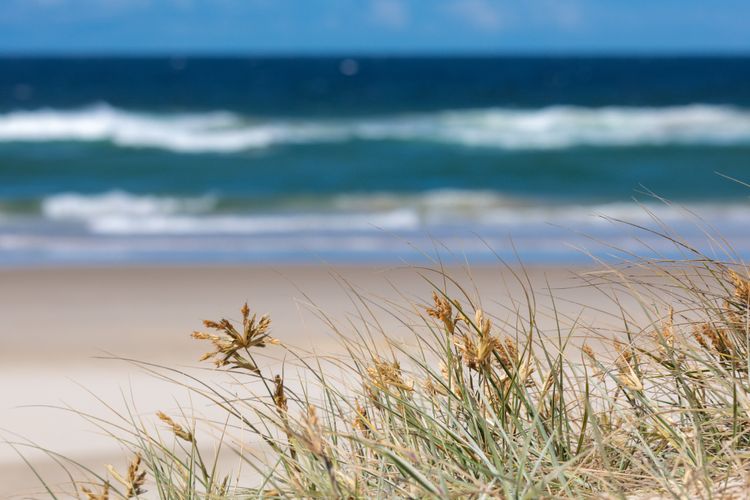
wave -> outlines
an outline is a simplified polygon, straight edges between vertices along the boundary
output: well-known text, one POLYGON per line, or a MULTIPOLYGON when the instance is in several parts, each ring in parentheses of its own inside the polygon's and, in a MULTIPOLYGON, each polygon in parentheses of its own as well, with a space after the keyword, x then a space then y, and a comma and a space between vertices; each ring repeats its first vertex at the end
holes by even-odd
POLYGON ((115 191, 96 195, 85 195, 68 193, 50 196, 41 202, 41 213, 45 218, 58 221, 81 222, 94 234, 242 234, 330 231, 352 231, 379 228, 390 230, 414 229, 420 224, 415 214, 402 210, 392 210, 382 213, 321 213, 317 214, 293 213, 267 213, 263 214, 215 213, 216 200, 211 197, 189 198, 160 197, 148 195, 136 195, 115 191))
POLYGON ((123 111, 104 104, 79 110, 65 111, 47 109, 35 111, 18 111, 0 115, 0 141, 14 142, 81 141, 88 142, 108 141, 121 147, 155 148, 187 153, 212 152, 231 152, 265 147, 277 143, 305 139, 310 133, 318 139, 322 138, 320 129, 310 130, 304 126, 291 128, 287 125, 259 124, 247 123, 232 113, 218 112, 195 114, 153 115, 123 111))
POLYGON ((510 198, 500 193, 488 191, 438 190, 415 194, 376 193, 367 195, 341 195, 321 200, 310 200, 310 207, 298 204, 270 212, 240 209, 227 213, 217 210, 217 199, 210 197, 181 198, 131 194, 118 191, 94 195, 69 193, 50 196, 41 202, 41 217, 54 222, 82 225, 89 233, 101 235, 242 235, 362 233, 384 232, 447 231, 466 230, 484 232, 510 231, 514 233, 548 231, 554 226, 576 228, 604 227, 616 219, 653 226, 656 218, 668 226, 683 226, 688 210, 694 211, 710 224, 746 225, 750 220, 747 203, 699 204, 686 207, 665 204, 610 203, 594 205, 558 204, 542 204, 527 200, 510 198))
POLYGON ((513 109, 495 108, 347 119, 287 120, 254 120, 226 111, 186 114, 150 114, 122 110, 104 104, 76 110, 47 109, 0 114, 0 142, 35 142, 60 141, 109 142, 120 147, 161 149, 181 153, 230 153, 281 145, 331 143, 356 140, 367 141, 423 141, 474 147, 510 149, 559 149, 580 146, 623 146, 689 144, 717 145, 750 143, 750 110, 737 107, 695 104, 660 108, 616 107, 590 108, 566 106, 556 106, 538 109, 513 109))
POLYGON ((149 195, 139 196, 120 191, 112 191, 106 193, 91 195, 84 195, 73 193, 65 193, 51 196, 44 199, 41 204, 41 212, 47 218, 55 220, 68 219, 86 220, 109 216, 144 217, 150 217, 181 213, 194 213, 207 212, 215 206, 216 200, 211 197, 189 198, 161 197, 149 195))

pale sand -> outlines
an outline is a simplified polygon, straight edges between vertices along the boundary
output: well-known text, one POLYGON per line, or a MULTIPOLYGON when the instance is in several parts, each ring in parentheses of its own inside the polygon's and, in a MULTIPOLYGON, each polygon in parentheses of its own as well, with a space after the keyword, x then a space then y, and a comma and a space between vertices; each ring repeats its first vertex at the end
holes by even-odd
MULTIPOLYGON (((407 303, 395 290, 422 302, 430 300, 430 287, 412 268, 289 266, 272 268, 254 267, 158 267, 55 269, 0 269, 0 326, 3 346, 0 352, 0 436, 15 440, 10 430, 58 452, 81 460, 103 473, 106 462, 122 466, 126 457, 113 441, 101 435, 79 417, 48 408, 19 408, 24 405, 65 404, 103 416, 102 407, 84 388, 114 403, 121 401, 120 391, 135 393, 139 412, 152 420, 155 409, 172 409, 188 400, 185 392, 157 381, 135 367, 119 361, 95 359, 104 352, 175 367, 198 365, 196 359, 206 348, 188 337, 191 331, 200 327, 201 319, 237 318, 240 305, 247 300, 253 310, 272 315, 274 335, 289 344, 312 346, 319 353, 334 351, 336 345, 329 328, 306 308, 303 292, 309 294, 324 311, 342 323, 356 310, 342 284, 342 278, 371 296, 383 297, 403 304, 407 303)), ((509 305, 508 293, 522 299, 509 271, 498 266, 471 268, 473 282, 482 293, 484 309, 503 314, 501 306, 509 305)), ((40 494, 39 483, 28 468, 10 448, 0 444, 0 497, 5 498, 14 493, 40 494)), ((528 272, 535 287, 565 289, 578 285, 571 271, 555 268, 531 268, 528 272)), ((573 288, 555 293, 594 307, 611 308, 605 299, 590 288, 573 288)), ((65 479, 51 461, 38 453, 28 452, 31 461, 55 483, 65 479)), ((582 307, 561 301, 558 306, 564 314, 576 316, 582 307)), ((384 325, 396 335, 404 329, 383 313, 384 325)), ((465 270, 453 269, 451 273, 470 286, 465 270)))

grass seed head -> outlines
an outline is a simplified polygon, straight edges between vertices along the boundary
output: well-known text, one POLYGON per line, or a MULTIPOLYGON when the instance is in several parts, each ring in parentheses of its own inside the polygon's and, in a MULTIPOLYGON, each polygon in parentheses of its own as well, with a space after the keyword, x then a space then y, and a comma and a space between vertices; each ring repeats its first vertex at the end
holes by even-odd
POLYGON ((634 357, 632 349, 627 346, 623 343, 617 340, 614 340, 614 346, 617 353, 618 354, 615 362, 618 367, 622 369, 623 366, 632 366, 634 361, 634 357))
POLYGON ((593 350, 588 344, 584 343, 581 348, 582 352, 588 356, 592 361, 596 361, 596 357, 594 352, 593 350))
POLYGON ((491 327, 491 323, 490 319, 485 317, 484 312, 480 309, 475 310, 475 324, 478 330, 481 337, 489 336, 490 331, 491 327))
POLYGON ((326 459, 325 448, 325 443, 322 437, 323 433, 317 414, 316 408, 312 405, 308 405, 307 413, 303 419, 302 426, 302 431, 299 437, 305 447, 315 456, 322 459, 326 459))
POLYGON ((509 337, 506 337, 504 343, 499 343, 497 350, 500 361, 506 369, 512 369, 519 363, 517 343, 509 337))
POLYGON ((355 416, 352 422, 352 427, 357 430, 364 432, 369 432, 370 428, 369 420, 368 415, 366 408, 361 405, 358 400, 355 400, 355 416))
POLYGON ((194 437, 192 433, 184 428, 165 413, 158 411, 157 414, 158 418, 170 427, 174 435, 185 441, 190 442, 194 442, 194 437))
POLYGON ((581 351, 587 356, 591 363, 592 373, 593 377, 603 378, 605 375, 601 368, 601 366, 593 349, 586 343, 584 343, 581 348, 581 351))
POLYGON ((711 348, 709 344, 708 339, 704 334, 706 327, 710 328, 710 325, 705 323, 701 325, 693 327, 693 336, 698 344, 706 351, 711 351, 711 348))
POLYGON ((86 487, 81 487, 81 490, 88 500, 109 500, 109 494, 110 486, 109 482, 105 481, 102 489, 101 493, 96 493, 86 487))
POLYGON ((725 359, 732 357, 733 344, 729 336, 725 330, 714 326, 708 323, 704 323, 694 328, 694 337, 700 346, 705 350, 713 353, 725 359))
POLYGON ((413 384, 407 384, 404 380, 399 362, 395 361, 391 362, 375 359, 373 365, 367 368, 368 376, 372 385, 381 390, 388 391, 392 388, 405 391, 413 391, 413 384))
POLYGON ((613 342, 618 355, 615 360, 615 364, 619 372, 617 378, 624 387, 634 391, 642 391, 644 387, 634 368, 638 364, 638 359, 631 348, 616 340, 613 342))
POLYGON ((455 322, 452 313, 452 307, 450 301, 445 297, 439 294, 435 291, 433 291, 433 297, 434 307, 425 309, 428 315, 437 319, 443 322, 448 333, 453 334, 455 329, 455 322))
POLYGON ((672 348, 674 345, 674 308, 670 306, 668 317, 664 323, 662 327, 662 335, 664 342, 668 348, 672 348))
POLYGON ((145 493, 143 486, 145 482, 146 475, 146 471, 139 471, 142 459, 140 454, 136 454, 129 465, 126 476, 124 477, 117 472, 112 465, 107 465, 107 468, 111 475, 126 488, 125 493, 125 498, 132 498, 145 493))
POLYGON ((734 271, 730 270, 729 272, 731 281, 734 287, 734 299, 740 304, 747 308, 750 303, 750 281, 734 271))
POLYGON ((223 336, 201 332, 193 332, 192 337, 198 340, 207 340, 213 344, 214 350, 206 353, 200 358, 201 362, 214 357, 214 362, 217 367, 229 366, 236 369, 245 369, 254 373, 259 373, 259 369, 250 356, 250 349, 261 348, 280 342, 276 339, 271 337, 268 332, 271 323, 270 316, 264 315, 259 320, 255 314, 251 315, 246 302, 241 309, 242 319, 242 327, 239 331, 228 319, 222 319, 218 322, 209 320, 203 321, 204 327, 222 332, 223 336))
POLYGON ((422 387, 425 392, 432 397, 438 395, 445 396, 448 394, 442 385, 436 385, 432 380, 431 376, 427 376, 422 383, 422 387))
POLYGON ((288 409, 288 405, 287 398, 285 394, 283 378, 279 375, 276 375, 274 379, 274 397, 273 395, 274 404, 280 413, 285 414, 288 409))
POLYGON ((471 335, 467 334, 454 335, 453 342, 458 350, 461 358, 465 365, 470 369, 477 370, 479 369, 478 354, 478 350, 473 340, 471 335))
POLYGON ((750 281, 731 270, 729 272, 729 278, 734 288, 732 297, 726 299, 724 304, 727 321, 732 328, 739 331, 743 335, 747 335, 747 331, 750 324, 750 281))

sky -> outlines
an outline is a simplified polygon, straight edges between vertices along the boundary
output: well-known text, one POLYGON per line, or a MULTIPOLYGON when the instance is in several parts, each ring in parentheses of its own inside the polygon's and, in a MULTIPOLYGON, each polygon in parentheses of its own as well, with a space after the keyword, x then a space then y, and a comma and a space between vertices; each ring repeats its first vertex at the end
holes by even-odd
POLYGON ((750 53, 750 0, 244 0, 0 0, 0 52, 9 54, 40 53, 90 54, 95 53, 158 54, 216 53, 296 54, 427 53, 564 53, 568 52, 623 53, 750 53))

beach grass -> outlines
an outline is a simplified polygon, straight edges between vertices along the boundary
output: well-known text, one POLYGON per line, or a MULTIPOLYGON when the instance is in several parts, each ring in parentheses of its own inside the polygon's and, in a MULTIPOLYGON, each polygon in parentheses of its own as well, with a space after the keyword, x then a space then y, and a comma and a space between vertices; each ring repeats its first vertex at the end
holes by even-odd
POLYGON ((576 288, 554 293, 532 287, 521 265, 509 268, 523 292, 507 299, 477 296, 439 266, 413 269, 434 288, 432 296, 416 301, 403 297, 376 300, 351 289, 355 316, 347 323, 318 312, 343 347, 338 354, 320 355, 285 344, 284 331, 272 331, 272 318, 256 315, 245 303, 237 320, 208 321, 191 336, 209 348, 201 361, 214 363, 209 373, 130 361, 209 402, 222 418, 199 419, 190 408, 144 416, 130 410, 122 412, 100 399, 113 413, 111 420, 79 413, 120 443, 132 459, 125 471, 103 464, 101 470, 82 469, 58 456, 61 467, 70 467, 75 490, 84 498, 442 498, 743 498, 749 493, 750 447, 750 284, 747 269, 740 264, 706 256, 665 232, 663 237, 686 254, 682 259, 629 258, 580 274, 581 286, 594 287, 612 307, 606 327, 558 312, 556 301, 576 301, 576 288), (378 318, 395 318, 409 335, 391 336, 378 318), (537 299, 542 293, 552 300, 542 310, 537 299), (541 315, 552 319, 553 328, 541 328, 541 315), (217 370, 226 376, 222 383, 210 377, 217 370))

